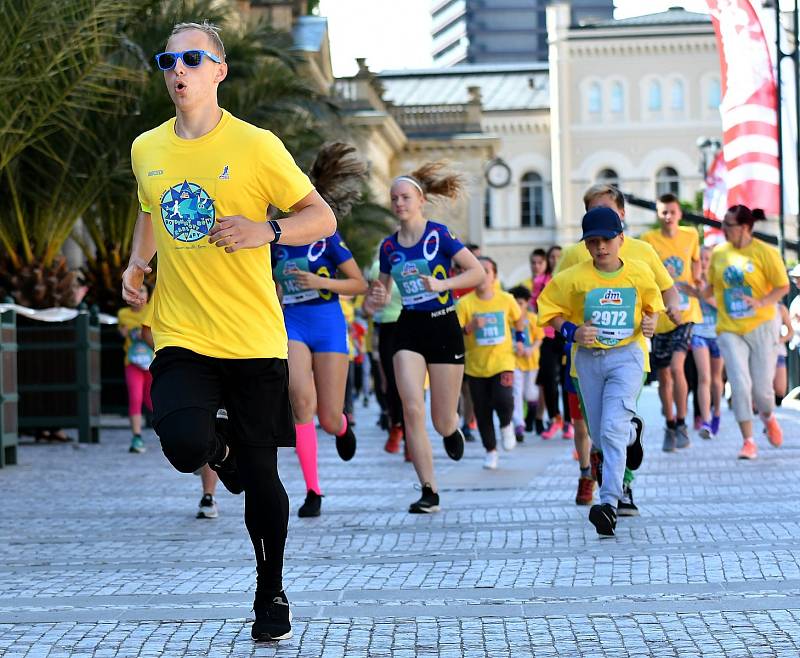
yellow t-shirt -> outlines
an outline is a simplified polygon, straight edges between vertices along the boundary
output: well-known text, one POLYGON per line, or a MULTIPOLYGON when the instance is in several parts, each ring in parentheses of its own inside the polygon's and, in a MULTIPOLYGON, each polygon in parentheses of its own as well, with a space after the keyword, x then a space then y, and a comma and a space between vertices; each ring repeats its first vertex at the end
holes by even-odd
POLYGON ((272 275, 269 246, 228 253, 208 242, 207 234, 217 217, 240 215, 264 223, 269 204, 287 211, 314 189, 276 135, 240 120, 223 110, 222 119, 210 133, 193 140, 180 139, 174 132, 175 118, 137 137, 132 146, 132 167, 138 183, 138 193, 142 211, 150 213, 158 254, 158 280, 153 299, 154 315, 152 330, 157 350, 173 345, 215 358, 287 358, 287 337, 272 275))
POLYGON ((786 270, 777 250, 757 239, 753 239, 751 243, 743 249, 737 249, 727 242, 721 244, 713 249, 708 275, 709 282, 713 287, 718 310, 717 317, 717 332, 729 332, 739 334, 748 333, 765 322, 773 320, 775 313, 775 305, 768 305, 754 310, 740 298, 744 295, 760 298, 777 288, 788 285, 789 281, 786 270))
POLYGON ((149 301, 144 307, 137 311, 130 307, 125 307, 119 310, 118 315, 118 325, 127 329, 127 333, 124 340, 124 344, 123 348, 125 356, 125 366, 129 364, 127 354, 132 342, 130 332, 137 329, 141 330, 142 326, 150 326, 152 319, 152 305, 149 301))
MULTIPOLYGON (((525 327, 523 331, 525 335, 525 345, 530 346, 544 338, 544 332, 543 328, 539 326, 536 314, 531 311, 526 311, 525 318, 525 327)), ((539 366, 540 352, 538 345, 528 356, 516 356, 516 369, 523 371, 538 370, 539 366)))
POLYGON ((353 299, 347 299, 339 295, 339 301, 343 314, 347 329, 347 341, 349 360, 354 360, 356 353, 356 348, 352 340, 350 333, 350 328, 355 316, 355 307, 353 299))
MULTIPOLYGON (((700 257, 699 240, 697 231, 691 228, 678 226, 678 232, 674 238, 670 238, 664 235, 660 229, 654 229, 642 234, 641 239, 653 247, 667 270, 675 282, 683 282, 692 286, 696 285, 692 275, 692 262, 698 262, 700 257)), ((679 308, 682 313, 682 323, 702 323, 702 313, 698 299, 683 292, 680 287, 676 287, 679 295, 679 308)), ((674 330, 676 326, 665 313, 659 317, 656 333, 661 334, 674 330)))
POLYGON ((462 328, 476 316, 483 316, 487 321, 484 327, 476 330, 465 336, 466 359, 465 366, 465 373, 470 376, 484 378, 491 377, 501 372, 514 370, 516 358, 514 352, 514 325, 521 316, 520 308, 513 296, 507 293, 495 290, 492 298, 487 300, 480 299, 475 291, 457 299, 456 310, 462 328))
MULTIPOLYGON (((669 290, 673 285, 673 279, 662 263, 658 255, 652 246, 641 240, 626 235, 622 246, 619 252, 619 257, 624 263, 633 260, 643 261, 651 270, 655 277, 656 283, 660 291, 669 290)), ((556 267, 555 273, 558 274, 579 263, 593 261, 583 241, 566 249, 556 267)))
MULTIPOLYGON (((543 325, 558 316, 579 326, 590 320, 601 331, 591 348, 609 349, 636 342, 646 357, 648 353, 645 339, 641 331, 641 321, 644 313, 660 312, 664 310, 661 293, 651 270, 642 261, 632 260, 627 262, 617 272, 607 273, 597 270, 591 261, 581 263, 558 274, 548 283, 538 300, 539 322, 543 325)), ((576 376, 573 357, 572 375, 576 376)), ((645 369, 648 370, 648 359, 645 358, 645 369)), ((573 346, 573 356, 577 345, 573 346)))

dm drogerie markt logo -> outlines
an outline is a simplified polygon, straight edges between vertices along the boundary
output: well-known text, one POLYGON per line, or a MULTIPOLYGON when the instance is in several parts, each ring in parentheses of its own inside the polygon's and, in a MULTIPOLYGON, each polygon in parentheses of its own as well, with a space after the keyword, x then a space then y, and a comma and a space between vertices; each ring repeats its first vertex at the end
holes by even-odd
POLYGON ((166 190, 161 199, 161 213, 165 228, 174 239, 184 242, 194 242, 208 235, 215 220, 215 211, 213 201, 201 186, 185 181, 166 190))

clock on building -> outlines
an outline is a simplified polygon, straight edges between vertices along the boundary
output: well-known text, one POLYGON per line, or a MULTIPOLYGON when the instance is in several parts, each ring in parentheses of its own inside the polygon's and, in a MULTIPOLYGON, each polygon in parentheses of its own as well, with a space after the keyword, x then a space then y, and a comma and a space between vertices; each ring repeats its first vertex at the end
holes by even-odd
POLYGON ((485 177, 488 184, 494 188, 503 188, 509 185, 511 178, 511 170, 507 163, 501 158, 494 158, 487 163, 485 167, 485 177))

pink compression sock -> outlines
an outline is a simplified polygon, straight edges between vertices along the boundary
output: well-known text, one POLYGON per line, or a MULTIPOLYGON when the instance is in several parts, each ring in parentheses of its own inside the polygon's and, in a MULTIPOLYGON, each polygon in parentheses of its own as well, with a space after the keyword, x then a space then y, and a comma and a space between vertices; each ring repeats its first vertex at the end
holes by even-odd
POLYGON ((296 450, 305 481, 307 490, 312 490, 316 493, 321 495, 321 492, 318 480, 317 457, 317 435, 314 421, 304 424, 296 424, 296 450))
POLYGON ((342 428, 340 432, 335 435, 335 436, 340 437, 344 435, 347 430, 348 426, 347 416, 343 412, 342 417, 342 428))

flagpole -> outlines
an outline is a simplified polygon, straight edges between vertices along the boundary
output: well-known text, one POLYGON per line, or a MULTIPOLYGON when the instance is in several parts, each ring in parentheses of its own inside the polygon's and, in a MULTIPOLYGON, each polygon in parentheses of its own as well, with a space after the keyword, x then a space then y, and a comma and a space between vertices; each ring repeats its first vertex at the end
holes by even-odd
POLYGON ((781 42, 781 31, 780 0, 774 0, 775 14, 776 38, 776 66, 777 98, 776 107, 778 140, 777 140, 779 184, 779 249, 782 260, 784 257, 785 225, 784 206, 783 138, 782 101, 782 60, 788 54, 783 52, 781 42))

